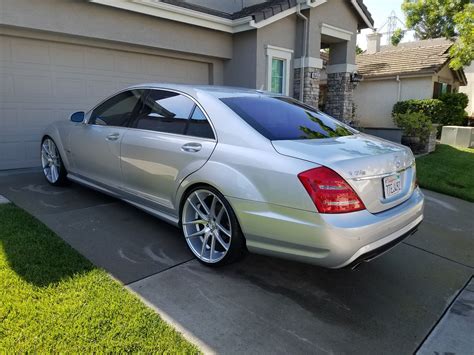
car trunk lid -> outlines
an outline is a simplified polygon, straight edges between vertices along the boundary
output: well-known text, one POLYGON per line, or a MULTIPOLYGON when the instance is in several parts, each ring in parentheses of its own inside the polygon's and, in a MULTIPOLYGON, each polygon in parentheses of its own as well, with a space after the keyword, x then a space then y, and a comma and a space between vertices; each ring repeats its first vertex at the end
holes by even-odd
POLYGON ((364 134, 357 134, 337 138, 294 140, 279 140, 271 141, 275 149, 280 154, 308 161, 331 168, 345 179, 359 196, 370 213, 377 213, 396 206, 410 197, 415 185, 415 167, 413 155, 409 149, 397 144, 364 134), (395 194, 391 195, 395 190, 395 194))

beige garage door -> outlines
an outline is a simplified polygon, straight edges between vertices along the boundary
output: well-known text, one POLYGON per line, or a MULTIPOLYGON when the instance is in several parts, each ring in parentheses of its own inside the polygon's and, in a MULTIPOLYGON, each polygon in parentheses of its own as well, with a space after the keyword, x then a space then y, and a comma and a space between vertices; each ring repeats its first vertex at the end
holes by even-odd
POLYGON ((0 169, 6 169, 39 166, 39 145, 42 131, 46 125, 56 120, 67 119, 72 112, 80 110, 88 110, 96 102, 122 88, 134 84, 146 82, 174 82, 207 84, 209 80, 209 63, 114 49, 107 49, 84 45, 78 45, 8 36, 0 36, 0 169))

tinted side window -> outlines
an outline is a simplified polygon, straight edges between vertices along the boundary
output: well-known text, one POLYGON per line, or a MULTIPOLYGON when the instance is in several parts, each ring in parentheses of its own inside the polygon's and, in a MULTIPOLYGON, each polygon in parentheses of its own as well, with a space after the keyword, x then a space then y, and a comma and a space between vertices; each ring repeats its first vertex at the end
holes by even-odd
POLYGON ((308 106, 289 98, 272 97, 260 95, 248 96, 222 98, 221 101, 223 102, 262 135, 271 140, 319 139, 324 138, 345 136, 354 134, 356 131, 333 118, 308 106))
POLYGON ((186 133, 187 135, 192 136, 215 139, 213 131, 206 117, 202 111, 197 105, 196 105, 193 113, 189 120, 188 127, 186 133))
POLYGON ((89 120, 89 124, 112 126, 127 126, 137 108, 137 104, 139 103, 142 90, 129 90, 121 93, 109 99, 94 109, 89 120))
POLYGON ((188 120, 194 107, 194 103, 191 99, 179 94, 171 92, 155 90, 151 90, 144 102, 143 108, 135 124, 136 128, 156 131, 170 133, 185 134, 185 132, 188 120))

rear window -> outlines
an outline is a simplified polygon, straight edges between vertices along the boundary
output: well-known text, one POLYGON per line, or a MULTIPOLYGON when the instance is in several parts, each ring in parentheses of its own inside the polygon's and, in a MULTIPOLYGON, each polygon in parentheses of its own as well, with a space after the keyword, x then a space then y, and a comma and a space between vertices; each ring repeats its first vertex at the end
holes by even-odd
POLYGON ((355 134, 356 131, 333 118, 306 105, 300 103, 290 98, 280 97, 271 97, 270 96, 241 96, 237 97, 221 98, 221 101, 225 104, 262 135, 271 140, 321 139, 325 138, 346 136, 355 134))

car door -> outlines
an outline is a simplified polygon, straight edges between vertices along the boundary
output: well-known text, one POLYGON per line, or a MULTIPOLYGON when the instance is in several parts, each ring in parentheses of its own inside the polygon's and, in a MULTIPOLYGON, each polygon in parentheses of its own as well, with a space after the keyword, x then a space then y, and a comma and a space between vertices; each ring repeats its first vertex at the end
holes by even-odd
POLYGON ((72 130, 70 138, 70 152, 73 164, 72 171, 81 177, 90 179, 112 188, 120 188, 122 181, 120 155, 120 143, 129 124, 141 108, 141 96, 145 90, 128 90, 117 94, 107 100, 92 110, 84 124, 80 124, 72 130))
POLYGON ((175 213, 174 197, 179 185, 184 178, 204 165, 210 156, 216 144, 216 138, 211 125, 201 107, 190 97, 180 93, 164 90, 150 90, 144 101, 141 111, 134 120, 130 130, 128 130, 122 140, 121 149, 121 154, 124 189, 164 212, 175 213))

